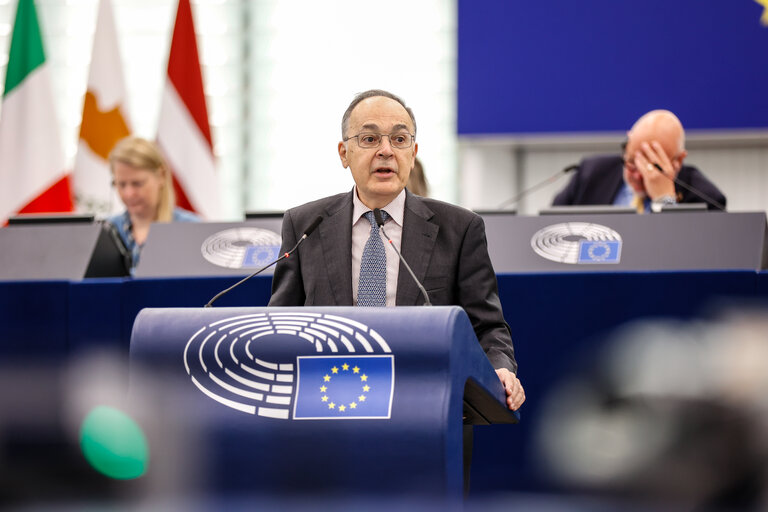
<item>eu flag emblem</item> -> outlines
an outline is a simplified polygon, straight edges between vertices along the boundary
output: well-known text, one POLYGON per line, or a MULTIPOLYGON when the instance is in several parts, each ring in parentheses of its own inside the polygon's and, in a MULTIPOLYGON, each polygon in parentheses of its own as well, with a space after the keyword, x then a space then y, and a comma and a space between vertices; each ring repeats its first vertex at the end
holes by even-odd
POLYGON ((261 267, 276 259, 278 256, 280 249, 280 245, 248 245, 245 250, 242 265, 243 268, 254 267, 261 267))
POLYGON ((394 381, 394 359, 393 355, 369 356, 298 356, 297 361, 297 387, 293 419, 386 419, 390 418, 394 381))
POLYGON ((622 242, 617 240, 582 240, 579 245, 579 255, 578 264, 601 263, 619 263, 620 259, 621 247, 622 242))

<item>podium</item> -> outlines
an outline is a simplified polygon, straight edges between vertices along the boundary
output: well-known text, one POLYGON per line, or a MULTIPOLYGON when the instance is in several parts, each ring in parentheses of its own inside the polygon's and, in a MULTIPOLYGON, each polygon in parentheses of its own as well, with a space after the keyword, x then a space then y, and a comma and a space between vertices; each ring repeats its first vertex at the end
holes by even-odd
MULTIPOLYGON (((275 495, 356 495, 385 494, 460 497, 462 493, 462 433, 464 424, 517 423, 518 416, 506 409, 504 389, 478 342, 466 313, 459 307, 400 307, 394 308, 306 307, 296 308, 142 309, 135 322, 130 347, 130 396, 142 412, 137 413, 150 432, 159 423, 169 436, 149 444, 168 447, 182 435, 189 441, 177 451, 192 470, 195 489, 275 495)), ((164 465, 161 456, 155 465, 150 462, 147 478, 164 465)))

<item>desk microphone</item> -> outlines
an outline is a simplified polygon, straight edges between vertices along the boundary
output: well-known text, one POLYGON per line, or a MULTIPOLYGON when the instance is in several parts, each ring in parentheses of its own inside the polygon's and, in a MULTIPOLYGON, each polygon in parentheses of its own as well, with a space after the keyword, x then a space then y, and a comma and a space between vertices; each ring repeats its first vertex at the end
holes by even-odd
POLYGON ((412 278, 423 295, 425 300, 424 306, 430 306, 432 305, 429 299, 427 292, 397 248, 384 230, 384 220, 380 209, 376 208, 373 212, 375 220, 381 232, 395 251, 401 261, 410 274, 412 278))
POLYGON ((323 220, 323 216, 318 216, 309 226, 304 232, 294 247, 267 265, 263 267, 231 286, 215 295, 204 307, 207 308, 212 307, 213 303, 222 296, 229 292, 251 278, 259 274, 268 268, 274 265, 278 262, 290 256, 299 246, 318 226, 323 220))
POLYGON ((663 175, 681 187, 687 190, 703 200, 708 204, 713 206, 719 210, 724 212, 726 211, 725 206, 721 204, 703 192, 683 182, 676 177, 667 175, 659 164, 654 162, 652 165, 663 175))
POLYGON ((534 185, 500 204, 497 208, 500 210, 506 208, 507 206, 515 204, 532 192, 559 179, 563 175, 569 173, 570 171, 579 169, 579 164, 572 164, 561 171, 534 185))

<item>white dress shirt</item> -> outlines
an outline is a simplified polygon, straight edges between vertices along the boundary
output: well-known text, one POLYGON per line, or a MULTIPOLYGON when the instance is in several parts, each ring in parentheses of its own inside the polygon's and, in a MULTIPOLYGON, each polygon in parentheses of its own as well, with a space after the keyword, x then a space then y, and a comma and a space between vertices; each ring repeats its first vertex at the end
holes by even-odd
MULTIPOLYGON (((353 195, 352 238, 352 280, 353 304, 357 306, 357 301, 361 260, 364 248, 370 234, 371 227, 370 223, 363 215, 371 209, 364 205, 358 197, 356 187, 353 195)), ((403 189, 394 200, 381 209, 390 216, 385 222, 385 231, 399 251, 401 244, 406 193, 403 189)), ((397 283, 399 272, 399 259, 396 253, 384 236, 379 233, 384 243, 387 263, 386 288, 386 307, 396 306, 397 283)))

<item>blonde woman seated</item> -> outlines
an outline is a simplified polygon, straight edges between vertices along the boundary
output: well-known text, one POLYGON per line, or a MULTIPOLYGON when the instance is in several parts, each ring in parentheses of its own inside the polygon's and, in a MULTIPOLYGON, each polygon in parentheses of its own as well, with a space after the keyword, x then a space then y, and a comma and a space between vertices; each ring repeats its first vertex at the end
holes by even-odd
POLYGON ((132 272, 138 263, 141 250, 146 241, 152 222, 195 222, 200 220, 194 213, 175 207, 175 198, 173 190, 171 174, 159 150, 155 144, 142 138, 130 136, 120 141, 110 153, 109 161, 114 184, 121 200, 126 208, 125 212, 107 219, 116 227, 121 238, 132 257, 132 272))

